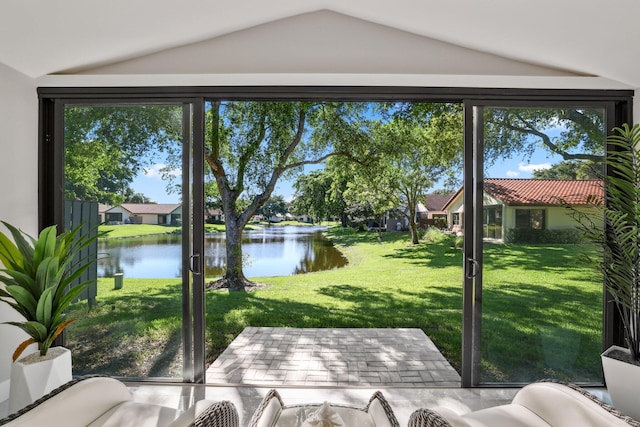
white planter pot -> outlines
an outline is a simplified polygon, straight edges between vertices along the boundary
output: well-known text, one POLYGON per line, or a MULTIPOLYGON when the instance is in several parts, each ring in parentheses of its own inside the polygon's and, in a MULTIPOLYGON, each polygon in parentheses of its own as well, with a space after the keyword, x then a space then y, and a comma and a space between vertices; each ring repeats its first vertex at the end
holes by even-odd
POLYGON ((15 412, 65 383, 72 380, 72 363, 70 350, 63 347, 51 347, 48 352, 47 356, 41 357, 38 351, 25 356, 12 364, 11 373, 9 409, 9 413, 15 412))
POLYGON ((612 400, 613 406, 621 412, 636 419, 640 420, 640 400, 637 394, 637 387, 640 382, 640 366, 625 362, 608 356, 612 352, 618 350, 623 352, 629 354, 628 349, 616 346, 612 346, 603 353, 601 357, 607 388, 612 400))

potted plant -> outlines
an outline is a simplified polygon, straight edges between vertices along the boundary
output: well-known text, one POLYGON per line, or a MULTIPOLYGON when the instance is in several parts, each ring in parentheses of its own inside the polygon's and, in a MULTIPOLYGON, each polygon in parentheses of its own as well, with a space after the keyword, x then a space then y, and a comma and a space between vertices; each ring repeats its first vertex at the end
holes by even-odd
POLYGON ((587 260, 602 272, 604 280, 604 286, 611 296, 624 326, 626 348, 613 346, 601 354, 606 383, 614 405, 629 416, 640 419, 640 406, 636 395, 637 386, 640 382, 640 146, 640 128, 637 124, 632 127, 626 124, 614 130, 614 134, 607 137, 608 151, 605 163, 607 172, 603 177, 603 183, 606 190, 606 203, 601 197, 589 196, 589 203, 597 208, 596 214, 583 212, 570 207, 579 229, 583 232, 587 240, 597 245, 601 251, 597 256, 587 256, 587 260))
POLYGON ((82 292, 90 283, 77 280, 95 260, 80 258, 80 252, 97 238, 96 233, 80 234, 81 226, 57 235, 56 225, 42 230, 37 239, 28 235, 6 222, 1 222, 9 231, 13 240, 0 231, 0 261, 4 267, 0 272, 0 282, 6 285, 0 291, 0 299, 16 310, 25 320, 4 323, 19 327, 30 337, 18 346, 13 355, 10 403, 10 410, 17 410, 61 384, 71 379, 71 358, 69 350, 59 347, 50 352, 54 339, 75 319, 68 319, 64 311, 82 292), (30 344, 37 344, 39 351, 17 360, 30 344))

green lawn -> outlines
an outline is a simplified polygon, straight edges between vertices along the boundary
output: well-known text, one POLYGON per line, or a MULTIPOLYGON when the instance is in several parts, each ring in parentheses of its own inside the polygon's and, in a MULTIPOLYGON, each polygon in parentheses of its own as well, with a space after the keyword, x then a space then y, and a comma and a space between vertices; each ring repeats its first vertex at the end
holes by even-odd
MULTIPOLYGON (((312 327, 419 327, 428 334, 455 368, 461 367, 462 253, 451 248, 451 240, 411 245, 405 234, 384 233, 382 242, 378 242, 376 233, 359 233, 335 227, 328 234, 348 256, 351 264, 345 268, 296 276, 255 278, 270 287, 248 293, 230 293, 226 291, 208 291, 206 298, 207 359, 211 361, 247 326, 312 327)), ((596 278, 577 261, 581 249, 573 245, 491 245, 485 247, 482 379, 489 381, 529 381, 542 375, 571 380, 576 377, 599 379, 600 366, 601 288, 596 278), (549 342, 560 336, 560 350, 548 351, 549 342)), ((74 372, 105 372, 125 376, 180 375, 180 286, 177 280, 158 280, 126 279, 123 290, 114 291, 112 279, 100 279, 97 307, 88 313, 84 304, 77 304, 72 314, 80 319, 69 328, 69 346, 74 350, 74 372)))
POLYGON ((150 235, 165 234, 176 233, 180 231, 182 227, 176 226, 146 224, 123 224, 119 225, 99 225, 99 233, 106 233, 103 238, 117 238, 136 237, 150 235))
MULTIPOLYGON (((137 237, 151 235, 169 234, 181 232, 181 226, 160 225, 146 224, 122 224, 118 225, 99 225, 99 232, 106 234, 102 237, 107 239, 116 238, 120 238, 137 237)), ((205 224, 205 232, 225 232, 225 224, 205 224)), ((245 227, 245 230, 250 230, 260 228, 260 225, 255 224, 251 224, 245 227)))

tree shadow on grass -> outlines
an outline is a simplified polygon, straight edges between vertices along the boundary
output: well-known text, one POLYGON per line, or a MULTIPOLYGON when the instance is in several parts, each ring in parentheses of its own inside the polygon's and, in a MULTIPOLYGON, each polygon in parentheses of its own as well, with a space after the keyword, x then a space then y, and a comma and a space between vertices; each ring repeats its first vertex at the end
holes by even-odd
POLYGON ((454 367, 460 368, 460 349, 461 335, 460 326, 461 310, 449 308, 460 305, 460 296, 452 292, 439 294, 429 299, 418 298, 414 293, 400 293, 394 289, 387 291, 377 291, 345 283, 318 288, 318 294, 335 299, 337 304, 314 304, 291 301, 272 300, 268 298, 268 291, 258 296, 252 293, 221 293, 215 292, 207 296, 207 332, 210 348, 208 360, 213 361, 246 326, 263 327, 329 328, 420 328, 433 340, 454 367), (351 302, 351 307, 347 309, 339 308, 337 303, 351 302))
MULTIPOLYGON (((420 328, 430 337, 458 372, 461 358, 462 289, 460 284, 425 286, 374 289, 348 282, 333 284, 314 289, 322 303, 303 302, 270 298, 269 290, 246 293, 230 293, 226 291, 211 291, 206 293, 207 361, 212 362, 245 327, 346 328, 420 328)), ((585 288, 583 284, 556 286, 526 283, 521 275, 519 280, 503 281, 486 285, 483 296, 483 367, 487 380, 514 381, 541 373, 560 378, 573 379, 578 375, 590 378, 599 374, 599 361, 592 357, 599 349, 600 306, 601 294, 597 286, 585 288), (545 359, 545 340, 549 337, 572 337, 574 344, 568 344, 557 351, 571 353, 570 346, 579 346, 575 361, 569 367, 551 366, 545 359)), ((104 373, 123 376, 168 376, 181 376, 181 286, 176 284, 144 292, 99 297, 97 307, 89 311, 75 307, 72 315, 81 319, 70 327, 74 356, 74 373, 104 373), (154 322, 160 322, 163 333, 156 336, 149 329, 154 322)))
POLYGON ((434 268, 462 267, 462 250, 453 248, 449 240, 444 241, 428 243, 420 243, 416 245, 407 245, 406 247, 400 248, 390 254, 384 255, 385 258, 390 258, 406 260, 416 265, 434 268))
POLYGON ((359 244, 368 244, 391 243, 401 240, 407 240, 407 233, 385 232, 380 234, 381 238, 380 240, 378 239, 379 235, 377 232, 369 231, 360 231, 350 228, 345 229, 333 228, 326 232, 328 238, 336 244, 343 246, 353 246, 359 244))
POLYGON ((98 296, 96 306, 90 310, 82 303, 76 304, 70 308, 69 316, 77 318, 67 329, 66 345, 72 350, 74 357, 74 374, 102 373, 116 376, 135 377, 157 376, 166 377, 181 377, 182 373, 181 335, 182 297, 181 284, 163 286, 142 292, 129 291, 98 296))
MULTIPOLYGON (((559 271, 567 278, 578 280, 593 280, 595 274, 593 270, 583 262, 583 254, 590 251, 589 247, 583 245, 565 244, 529 245, 494 243, 484 244, 483 253, 483 263, 484 271, 499 270, 559 271)), ((442 242, 422 243, 401 248, 383 257, 406 260, 416 265, 434 268, 462 267, 463 254, 461 250, 452 248, 448 239, 442 242)))
POLYGON ((568 381, 598 382, 600 377, 600 361, 598 356, 601 350, 601 304, 598 300, 600 294, 596 287, 585 289, 578 286, 549 286, 520 282, 495 284, 483 290, 482 317, 482 380, 488 382, 530 382, 547 376, 568 381))

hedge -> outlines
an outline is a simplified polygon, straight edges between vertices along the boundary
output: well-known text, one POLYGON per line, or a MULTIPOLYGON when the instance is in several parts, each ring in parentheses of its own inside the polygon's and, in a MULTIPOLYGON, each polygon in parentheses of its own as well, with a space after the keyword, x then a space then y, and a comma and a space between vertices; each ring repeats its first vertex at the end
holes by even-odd
POLYGON ((583 236, 581 232, 575 228, 550 230, 543 230, 524 228, 518 228, 514 229, 509 229, 506 234, 505 242, 510 243, 522 243, 526 244, 533 243, 549 243, 570 244, 581 243, 583 240, 583 236))

